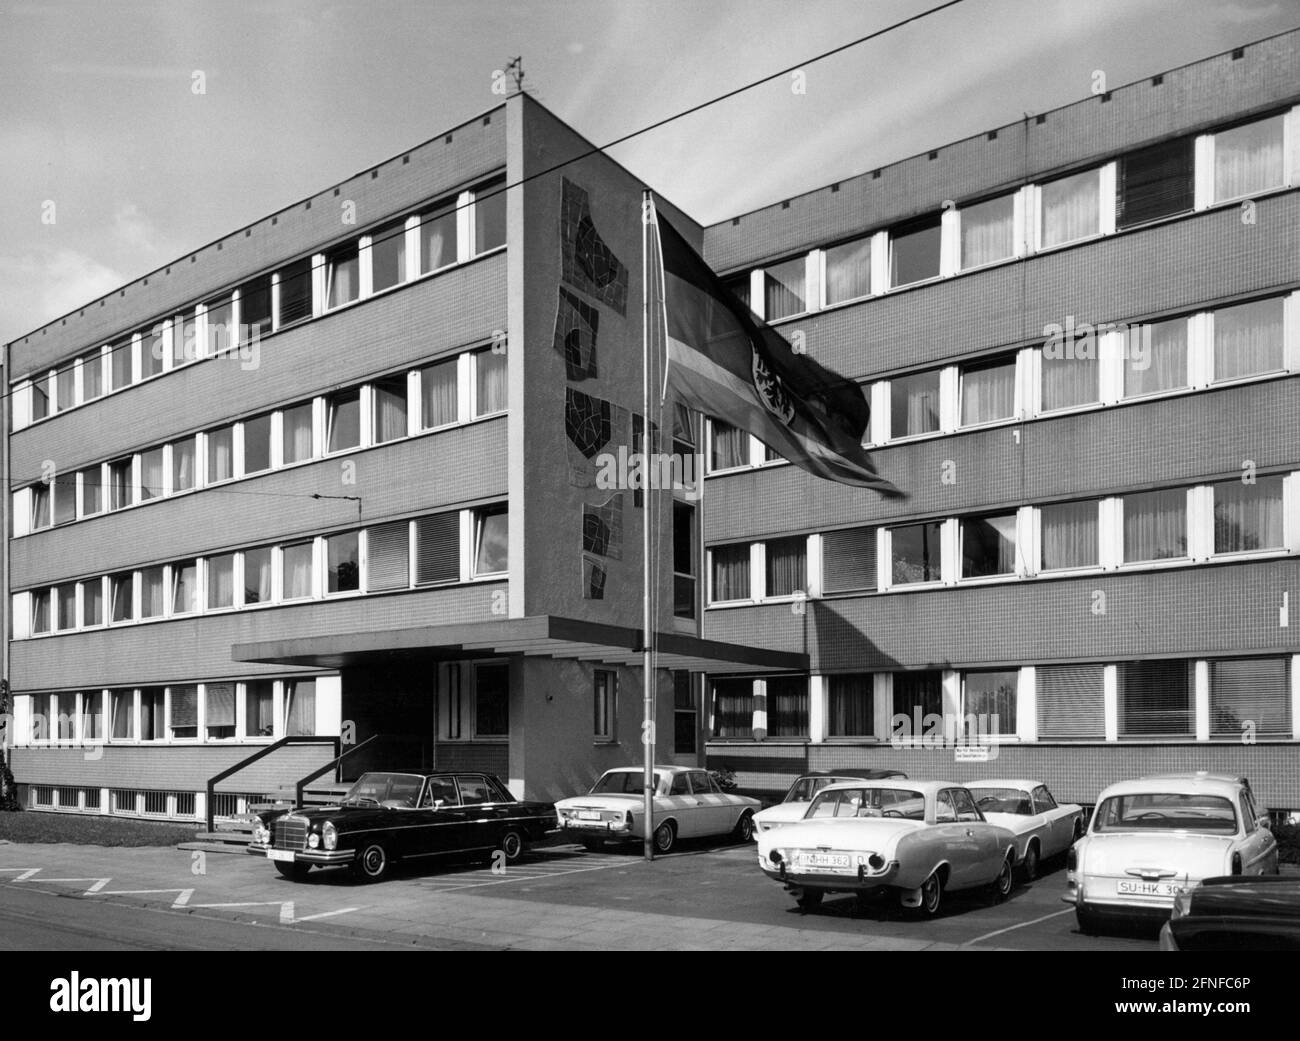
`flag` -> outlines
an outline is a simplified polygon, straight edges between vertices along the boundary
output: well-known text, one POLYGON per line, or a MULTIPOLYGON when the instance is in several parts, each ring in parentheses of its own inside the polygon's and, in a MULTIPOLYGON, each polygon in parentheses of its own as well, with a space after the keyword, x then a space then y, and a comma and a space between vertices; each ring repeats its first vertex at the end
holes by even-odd
POLYGON ((901 497, 903 493, 877 474, 863 445, 869 421, 869 403, 861 386, 821 365, 755 316, 720 279, 675 228, 655 212, 649 217, 661 263, 667 344, 667 378, 683 403, 755 436, 788 461, 821 478, 875 490, 888 497, 901 497))

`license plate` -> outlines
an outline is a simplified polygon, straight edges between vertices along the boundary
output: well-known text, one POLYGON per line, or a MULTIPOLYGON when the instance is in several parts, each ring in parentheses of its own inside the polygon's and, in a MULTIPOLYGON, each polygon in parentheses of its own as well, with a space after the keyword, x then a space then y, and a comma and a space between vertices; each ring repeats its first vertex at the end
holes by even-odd
POLYGON ((281 861, 292 862, 295 858, 295 852, 290 850, 267 849, 267 858, 276 861, 281 861))
POLYGON ((847 854, 825 853, 801 853, 796 855, 795 862, 798 867, 841 868, 850 868, 850 859, 847 854))
POLYGON ((598 811, 579 811, 577 814, 578 819, 585 821, 598 821, 602 818, 598 811))
POLYGON ((1122 895, 1172 897, 1177 895, 1181 887, 1172 883, 1136 882, 1118 881, 1117 886, 1117 894, 1122 895))

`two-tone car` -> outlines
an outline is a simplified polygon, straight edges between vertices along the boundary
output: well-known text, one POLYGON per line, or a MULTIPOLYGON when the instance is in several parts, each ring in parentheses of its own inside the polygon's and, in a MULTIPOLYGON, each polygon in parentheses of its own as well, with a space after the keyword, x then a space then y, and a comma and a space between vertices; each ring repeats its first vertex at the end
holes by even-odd
POLYGON ((829 772, 816 772, 802 775, 794 781, 780 802, 762 809, 754 815, 754 829, 756 835, 779 825, 801 819, 817 793, 829 785, 848 782, 894 778, 905 779, 907 775, 901 771, 882 769, 872 769, 859 771, 829 772))
POLYGON ((247 852, 270 860, 281 875, 296 881, 304 879, 312 867, 346 866, 359 881, 374 882, 386 877, 394 861, 451 854, 498 854, 506 864, 519 860, 529 842, 537 841, 557 826, 556 813, 551 803, 517 800, 496 775, 477 772, 446 772, 433 774, 411 771, 366 772, 351 787, 338 805, 263 812, 260 816, 247 852))
POLYGON ((1178 896, 1209 877, 1273 874, 1278 871, 1278 849, 1267 815, 1259 812, 1249 785, 1243 778, 1200 772, 1157 776, 1120 782, 1102 790, 1087 833, 1071 849, 1067 859, 1067 891, 1061 899, 1075 906, 1078 928, 1085 933, 1099 932, 1107 919, 1168 918, 1178 896))
POLYGON ((890 779, 832 785, 819 792, 800 821, 784 824, 758 836, 758 863, 765 874, 785 887, 805 911, 819 905, 826 894, 851 893, 864 897, 883 889, 893 891, 902 907, 930 917, 939 913, 944 892, 986 887, 1000 900, 1013 890, 1016 842, 1012 832, 987 822, 967 788, 949 782, 890 779))
MULTIPOLYGON (((657 765, 653 769, 653 845, 657 853, 669 853, 678 840, 710 836, 730 836, 739 841, 749 841, 753 832, 753 817, 761 804, 755 799, 723 791, 706 769, 657 765)), ((586 794, 565 799, 555 803, 561 831, 594 850, 608 843, 645 839, 644 767, 625 767, 607 770, 586 794)))
POLYGON ((968 788, 988 821, 1012 832, 1017 840, 1017 859, 1026 882, 1037 878, 1041 862, 1065 853, 1084 832, 1083 812, 1081 806, 1074 804, 1058 804, 1045 784, 1040 781, 1023 779, 993 779, 969 783, 968 788))

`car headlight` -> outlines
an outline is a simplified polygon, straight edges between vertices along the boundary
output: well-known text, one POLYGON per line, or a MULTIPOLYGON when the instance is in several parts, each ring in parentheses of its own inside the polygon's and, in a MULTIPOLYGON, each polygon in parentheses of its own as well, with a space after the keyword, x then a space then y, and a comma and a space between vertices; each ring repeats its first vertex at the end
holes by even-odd
POLYGON ((337 831, 332 822, 326 821, 322 827, 321 834, 322 845, 325 850, 334 850, 337 846, 337 831))
POLYGON ((269 830, 264 824, 260 823, 254 827, 253 838, 255 843, 261 845, 270 845, 270 841, 271 835, 269 830))
POLYGON ((319 834, 313 833, 308 836, 308 847, 311 849, 315 849, 319 848, 321 840, 319 834))
POLYGON ((1191 910, 1192 892, 1190 889, 1183 889, 1175 897, 1171 914, 1171 919, 1178 919, 1189 915, 1191 910))

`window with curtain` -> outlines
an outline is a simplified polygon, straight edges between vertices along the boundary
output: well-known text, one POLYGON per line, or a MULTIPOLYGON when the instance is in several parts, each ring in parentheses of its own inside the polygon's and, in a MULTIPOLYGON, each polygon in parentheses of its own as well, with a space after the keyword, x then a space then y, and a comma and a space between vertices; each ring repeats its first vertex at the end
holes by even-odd
POLYGON ((1150 561, 1181 558, 1187 556, 1187 525, 1186 492, 1180 488, 1124 496, 1123 500, 1124 562, 1150 561))
POLYGON ((132 572, 124 572, 110 576, 111 618, 113 622, 124 622, 132 620, 134 616, 133 592, 134 588, 134 576, 132 572))
POLYGON ((458 418, 458 359, 452 358, 426 367, 421 370, 421 401, 422 405, 421 424, 423 429, 429 429, 456 422, 458 418))
POLYGON ((89 516, 99 513, 103 508, 104 499, 101 486, 102 482, 101 467, 96 465, 80 471, 82 492, 82 516, 89 516))
POLYGON ((191 436, 171 443, 171 472, 173 493, 179 493, 195 488, 195 438, 191 436))
POLYGON ((911 375, 894 377, 890 381, 891 414, 890 421, 892 439, 939 431, 940 385, 940 372, 936 370, 911 375))
POLYGON ((965 270, 1009 258, 1014 255, 1014 194, 1008 194, 960 209, 961 241, 961 268, 965 270))
MULTIPOLYGON (((966 717, 975 716, 979 734, 1014 735, 1017 728, 1016 713, 1019 670, 999 670, 995 671, 973 671, 964 673, 962 677, 963 702, 961 716, 966 717)), ((967 738, 978 736, 967 729, 967 738)))
POLYGON ((141 487, 140 491, 141 501, 146 501, 160 497, 164 494, 164 468, 163 449, 159 447, 145 451, 140 454, 141 470, 141 487))
POLYGON ((211 484, 234 478, 233 426, 226 426, 208 432, 205 439, 207 444, 207 466, 206 483, 211 484))
POLYGON ((150 328, 141 331, 141 354, 142 378, 146 378, 160 374, 163 370, 166 344, 164 336, 164 330, 169 323, 169 319, 156 324, 150 328))
POLYGON ((889 234, 890 288, 898 288, 936 277, 940 272, 941 219, 937 215, 891 229, 889 234))
POLYGON ((712 433, 711 440, 710 472, 749 465, 749 437, 748 432, 719 420, 714 419, 709 421, 712 433))
POLYGON ((284 684, 284 715, 285 719, 283 731, 286 736, 313 736, 316 732, 316 680, 287 680, 284 684))
POLYGON ((178 367, 187 362, 196 360, 199 356, 199 347, 196 315, 194 310, 188 310, 183 314, 175 319, 173 327, 173 367, 178 367))
POLYGON ((274 729, 273 702, 273 680, 249 680, 244 685, 245 725, 243 734, 247 737, 272 737, 274 729))
POLYGON ((206 350, 209 355, 216 355, 226 350, 237 343, 237 333, 233 328, 233 300, 229 295, 206 303, 206 350))
POLYGON ((104 391, 103 382, 103 367, 101 351, 97 348, 82 356, 81 360, 82 386, 82 401, 91 401, 102 395, 104 391))
POLYGON ((287 465, 309 459, 313 456, 313 406, 311 401, 282 410, 282 454, 283 464, 287 465))
POLYGON ((75 473, 70 472, 65 474, 58 474, 52 479, 50 487, 52 508, 52 519, 54 524, 68 523, 76 519, 76 478, 75 473))
POLYGON ((1050 354, 1046 347, 1041 353, 1041 408, 1044 412, 1095 403, 1100 400, 1100 373, 1099 350, 1094 346, 1089 350, 1090 341, 1076 342, 1074 352, 1054 350, 1050 354))
POLYGON ((141 569, 140 573, 141 595, 141 619, 155 618, 164 616, 166 597, 165 575, 164 567, 160 565, 141 569))
POLYGON ((207 570, 207 607, 210 611, 234 607, 234 553, 229 553, 209 557, 206 562, 207 570))
POLYGON ((1117 227, 1123 229, 1158 219, 1191 211, 1194 199, 1193 170, 1193 137, 1184 137, 1159 143, 1124 155, 1118 162, 1117 179, 1117 227))
POLYGON ((834 737, 875 737, 873 698, 873 678, 871 674, 862 674, 834 675, 827 678, 828 694, 828 735, 834 737))
POLYGON ((82 701, 82 739, 90 741, 100 741, 104 739, 102 699, 102 693, 98 691, 88 691, 83 694, 82 701))
POLYGON ((1041 186, 1041 245, 1045 248, 1074 241, 1098 234, 1100 230, 1100 174, 1097 168, 1046 183, 1041 186))
POLYGON ((244 606, 261 603, 270 603, 272 596, 272 562, 273 556, 271 547, 261 547, 243 551, 244 593, 243 600, 244 606))
POLYGON ((1124 354, 1124 397, 1133 397, 1188 387, 1188 321, 1184 317, 1166 321, 1130 327, 1126 333, 1126 348, 1124 354))
POLYGON ((312 596, 312 570, 313 547, 311 542, 301 542, 282 546, 282 582, 283 598, 287 600, 304 598, 312 596))
POLYGON ((30 597, 31 603, 32 624, 31 631, 35 634, 50 633, 52 624, 52 591, 48 589, 32 590, 30 597))
POLYGON ((313 312, 311 258, 304 258, 281 269, 278 280, 279 292, 279 327, 284 327, 311 317, 313 312))
POLYGON ((752 738, 754 706, 753 680, 743 677, 712 679, 712 736, 716 738, 752 738))
POLYGON ((1155 660, 1123 663, 1119 664, 1119 733, 1121 737, 1169 736, 1189 738, 1195 735, 1195 716, 1191 662, 1184 660, 1155 660))
POLYGON ((915 732, 915 719, 919 712, 924 727, 924 717, 928 715, 943 715, 942 673, 938 670, 922 670, 918 671, 896 672, 892 675, 892 714, 906 716, 913 729, 912 736, 921 736, 915 732))
POLYGON ((416 584, 421 585, 457 581, 460 576, 459 554, 460 550, 458 515, 454 512, 450 512, 416 519, 416 584))
POLYGON ((327 421, 327 451, 335 452, 358 447, 361 441, 360 406, 360 387, 334 392, 326 399, 327 421))
POLYGON ((198 685, 177 685, 170 688, 171 702, 170 735, 174 740, 198 737, 198 685))
POLYGON ((241 336, 241 342, 251 342, 270 332, 272 321, 272 304, 271 279, 269 275, 264 275, 243 284, 239 287, 241 336))
POLYGON ((674 670, 672 674, 674 687, 674 754, 694 754, 697 747, 698 719, 698 710, 695 687, 690 673, 685 670, 674 670))
POLYGON ((478 664, 474 668, 475 680, 475 736, 479 738, 486 737, 505 737, 509 735, 509 669, 506 663, 478 664))
POLYGON ((766 596, 771 597, 789 596, 806 589, 807 581, 806 556, 807 539, 803 536, 794 536, 766 542, 766 596))
POLYGON ((57 370, 55 379, 56 387, 56 398, 58 410, 63 411, 73 407, 76 403, 75 392, 75 368, 73 363, 68 363, 57 370))
POLYGON ((504 505, 484 508, 475 511, 475 534, 474 575, 481 576, 506 573, 508 569, 509 518, 507 509, 504 505))
POLYGON ((935 521, 890 529, 891 541, 891 562, 892 584, 898 585, 922 582, 936 582, 940 580, 941 543, 940 538, 941 522, 935 521))
POLYGON ((325 261, 326 277, 326 307, 333 308, 356 300, 359 294, 359 265, 358 244, 354 242, 326 255, 325 261))
POLYGON ((197 612, 200 608, 198 581, 198 569, 196 560, 188 560, 171 564, 172 598, 172 614, 184 614, 197 612))
POLYGON ((1219 132, 1214 135, 1214 199, 1220 201, 1242 197, 1282 186, 1284 181, 1284 114, 1280 114, 1219 132))
MULTIPOLYGON (((127 338, 114 344, 110 349, 110 374, 112 390, 117 390, 131 385, 133 378, 133 366, 134 346, 132 337, 127 338)), ((42 418, 33 413, 33 419, 42 418)))
POLYGON ((807 311, 806 286, 806 259, 802 255, 764 269, 765 319, 772 321, 807 311))
POLYGON ((475 251, 477 255, 506 244, 506 183, 503 177, 479 186, 474 190, 475 251))
POLYGON ((450 200, 420 215, 421 252, 422 270, 427 273, 455 263, 458 258, 456 201, 450 200))
POLYGON ((507 409, 507 351, 487 348, 474 352, 475 382, 475 416, 484 416, 502 412, 507 409))
POLYGON ((271 466, 271 438, 272 418, 269 413, 243 421, 243 428, 243 469, 245 474, 251 474, 269 470, 271 466))
POLYGON ((140 740, 164 740, 167 734, 165 722, 165 690, 159 686, 140 689, 140 740))
POLYGON ((822 537, 823 551, 823 590, 828 593, 863 591, 874 591, 877 586, 876 530, 867 526, 824 533, 822 537))
POLYGON ((1012 356, 988 362, 982 362, 962 367, 960 371, 961 421, 963 427, 1012 418, 1015 413, 1016 358, 1012 356))
POLYGON ((403 589, 409 587, 409 560, 410 554, 409 525, 406 520, 392 523, 372 526, 367 529, 367 570, 366 587, 368 591, 403 589))
POLYGON ((328 536, 325 540, 327 567, 327 593, 352 592, 360 589, 359 540, 358 533, 354 531, 328 536))
POLYGON ((1279 476, 1263 476, 1248 485, 1239 480, 1215 484, 1213 488, 1215 554, 1284 549, 1283 516, 1283 478, 1279 476))
POLYGON ((110 509, 115 510, 122 509, 133 504, 133 460, 129 457, 124 459, 115 460, 109 463, 109 495, 110 509))
POLYGON ((405 281, 407 269, 404 222, 398 222, 372 232, 370 248, 372 287, 375 293, 405 281))
POLYGON ((1217 660, 1210 662, 1210 737, 1240 741, 1248 735, 1254 738, 1287 739, 1291 737, 1291 707, 1289 658, 1282 656, 1217 660))
POLYGON ((1039 740, 1105 740, 1104 690, 1103 683, 1104 666, 1097 664, 1041 666, 1036 669, 1037 728, 1039 740))
POLYGON ((962 578, 988 577, 1014 574, 1016 569, 1016 514, 1010 514, 962 519, 960 526, 962 555, 962 578))
POLYGON ((1283 370, 1283 365, 1284 297, 1273 297, 1217 310, 1213 314, 1214 340, 1214 380, 1224 380, 1283 370))
POLYGON ((206 683, 204 692, 205 702, 205 724, 207 739, 230 739, 236 737, 236 720, 235 683, 206 683))
POLYGON ((87 626, 97 626, 104 623, 104 600, 103 583, 101 579, 95 578, 82 583, 82 625, 87 626))
POLYGON ((375 380, 371 385, 373 396, 372 425, 372 439, 375 445, 405 437, 407 433, 407 378, 404 373, 375 380))
POLYGON ((76 608, 76 583, 68 583, 55 587, 53 596, 55 612, 55 627, 59 630, 68 630, 75 629, 77 625, 76 608))
POLYGON ((828 305, 867 296, 871 294, 871 258, 872 254, 871 237, 868 236, 825 249, 826 301, 828 305))
POLYGON ((111 738, 115 740, 135 740, 135 723, 134 712, 135 696, 133 690, 111 690, 109 696, 111 738))
POLYGON ((1093 500, 1046 505, 1040 508, 1040 569, 1046 571, 1099 566, 1099 503, 1093 500))
POLYGON ((809 732, 808 681, 807 676, 780 676, 766 678, 767 735, 772 738, 794 738, 807 737, 809 732))
POLYGON ((750 595, 750 548, 748 544, 735 544, 714 547, 711 552, 712 568, 712 602, 723 602, 748 599, 750 595))

